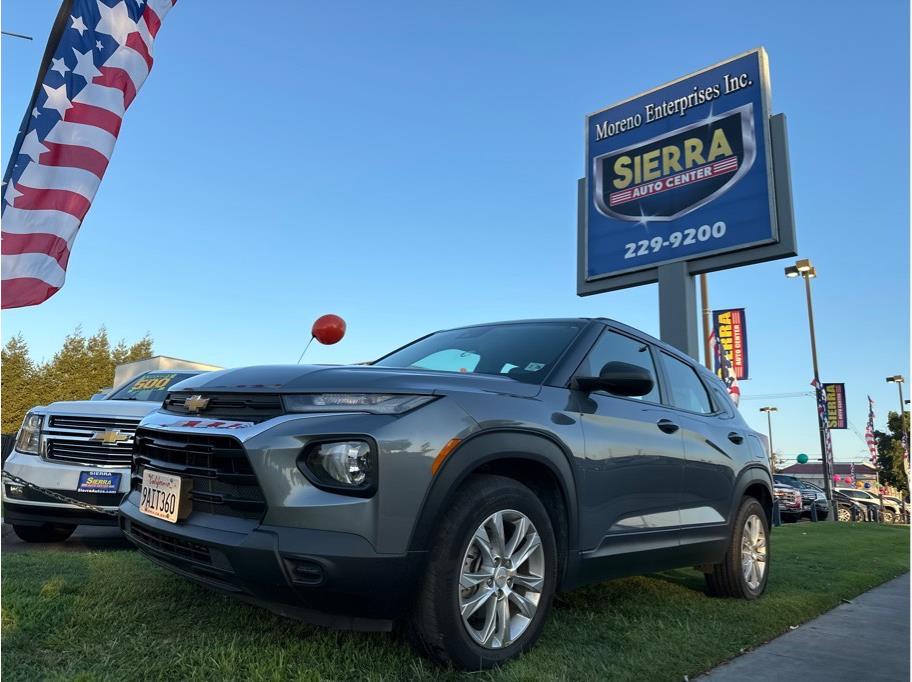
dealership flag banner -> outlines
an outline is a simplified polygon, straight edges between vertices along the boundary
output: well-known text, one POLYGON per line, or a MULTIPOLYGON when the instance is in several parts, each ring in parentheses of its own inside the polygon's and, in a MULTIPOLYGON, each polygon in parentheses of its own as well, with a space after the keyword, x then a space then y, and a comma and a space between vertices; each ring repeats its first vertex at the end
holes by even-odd
POLYGON ((875 434, 874 431, 874 421, 875 417, 873 408, 874 402, 868 395, 869 411, 865 432, 865 439, 870 455, 870 462, 876 466, 878 458, 878 452, 875 434))
POLYGON ((740 403, 740 388, 737 377, 730 361, 717 340, 715 329, 711 331, 709 340, 713 355, 715 365, 720 368, 718 374, 727 388, 730 396, 736 406, 740 403))
POLYGON ((2 211, 2 308, 12 308, 40 304, 63 287, 72 245, 108 165, 125 114, 153 65, 153 44, 165 14, 172 8, 174 0, 65 0, 55 21, 41 65, 39 77, 4 176, 2 211))
POLYGON ((833 472, 833 453, 831 435, 828 425, 829 421, 826 395, 822 384, 815 379, 810 384, 815 388, 818 406, 818 410, 824 436, 824 447, 825 451, 822 455, 826 460, 829 466, 829 470, 833 472))
POLYGON ((745 309, 737 309, 717 310, 712 312, 712 318, 713 332, 721 349, 714 354, 714 370, 718 376, 722 377, 722 358, 726 360, 732 372, 737 380, 745 380, 749 378, 748 369, 748 352, 745 309))
POLYGON ((845 383, 824 383, 823 388, 826 398, 828 419, 827 424, 829 429, 848 429, 847 421, 845 391, 845 383))

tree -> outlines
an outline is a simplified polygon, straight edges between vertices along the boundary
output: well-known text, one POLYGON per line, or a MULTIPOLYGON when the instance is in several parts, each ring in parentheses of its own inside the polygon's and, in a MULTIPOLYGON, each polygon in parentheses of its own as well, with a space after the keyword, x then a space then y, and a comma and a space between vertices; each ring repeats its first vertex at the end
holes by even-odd
POLYGON ((891 485, 899 489, 905 489, 908 484, 904 468, 904 450, 902 442, 903 425, 905 429, 905 433, 909 433, 910 419, 909 412, 904 412, 901 423, 899 413, 890 411, 888 415, 887 424, 889 432, 874 431, 878 449, 878 458, 877 467, 881 482, 891 485))
POLYGON ((122 340, 112 349, 106 328, 102 326, 93 336, 86 338, 79 327, 66 337, 61 348, 49 362, 36 365, 30 358, 27 345, 21 335, 12 338, 4 347, 2 353, 2 426, 4 434, 17 431, 26 412, 32 407, 62 400, 85 400, 112 383, 115 367, 119 364, 147 358, 153 355, 152 339, 148 336, 129 346, 122 340))
POLYGON ((3 348, 0 369, 0 382, 2 382, 2 433, 14 433, 19 427, 27 409, 32 406, 36 397, 32 392, 34 388, 35 367, 29 356, 28 347, 22 335, 18 334, 10 339, 3 348))

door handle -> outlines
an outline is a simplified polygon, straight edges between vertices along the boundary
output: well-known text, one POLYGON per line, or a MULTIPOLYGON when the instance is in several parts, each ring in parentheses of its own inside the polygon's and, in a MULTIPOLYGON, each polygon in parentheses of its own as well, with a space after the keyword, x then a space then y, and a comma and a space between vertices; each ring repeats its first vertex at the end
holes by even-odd
POLYGON ((730 432, 728 435, 728 439, 735 444, 742 444, 744 440, 744 437, 736 432, 730 432))
POLYGON ((674 433, 679 430, 679 425, 667 419, 662 419, 657 422, 658 428, 662 431, 668 434, 674 433))

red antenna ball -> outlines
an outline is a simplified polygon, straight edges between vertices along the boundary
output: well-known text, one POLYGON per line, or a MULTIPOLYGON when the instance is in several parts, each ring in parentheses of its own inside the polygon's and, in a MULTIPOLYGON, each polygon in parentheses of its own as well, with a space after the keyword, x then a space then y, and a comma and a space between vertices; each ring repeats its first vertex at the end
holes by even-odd
POLYGON ((331 345, 338 342, 344 337, 346 330, 346 322, 340 317, 333 314, 328 314, 320 317, 315 321, 312 327, 312 336, 323 345, 331 345))

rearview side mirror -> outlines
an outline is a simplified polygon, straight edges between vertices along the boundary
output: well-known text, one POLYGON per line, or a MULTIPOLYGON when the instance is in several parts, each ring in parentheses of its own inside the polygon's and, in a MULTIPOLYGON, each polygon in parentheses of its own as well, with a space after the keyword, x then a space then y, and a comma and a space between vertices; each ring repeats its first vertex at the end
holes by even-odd
POLYGON ((646 395, 652 391, 654 383, 651 373, 645 368, 625 362, 613 361, 605 364, 602 368, 598 377, 577 377, 574 382, 577 389, 587 392, 602 390, 617 395, 628 397, 638 397, 646 395))

